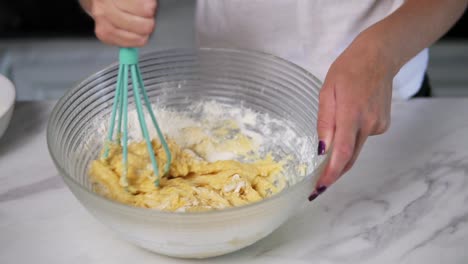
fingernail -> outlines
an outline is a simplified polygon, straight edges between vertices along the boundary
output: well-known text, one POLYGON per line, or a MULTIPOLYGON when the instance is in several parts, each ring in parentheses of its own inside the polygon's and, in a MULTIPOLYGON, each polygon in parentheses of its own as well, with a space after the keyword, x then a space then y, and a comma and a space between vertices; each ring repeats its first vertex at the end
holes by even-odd
POLYGON ((318 155, 323 155, 325 152, 325 142, 321 140, 320 140, 318 144, 318 151, 317 149, 318 155))
POLYGON ((317 189, 316 187, 316 192, 319 194, 321 194, 326 191, 327 187, 323 185, 321 187, 320 185, 317 189))
POLYGON ((309 202, 310 202, 314 200, 318 197, 319 194, 318 193, 314 191, 308 198, 309 202))
POLYGON ((313 192, 312 193, 308 198, 308 199, 310 202, 314 200, 321 194, 326 191, 327 187, 322 185, 322 186, 317 187, 315 191, 313 192))

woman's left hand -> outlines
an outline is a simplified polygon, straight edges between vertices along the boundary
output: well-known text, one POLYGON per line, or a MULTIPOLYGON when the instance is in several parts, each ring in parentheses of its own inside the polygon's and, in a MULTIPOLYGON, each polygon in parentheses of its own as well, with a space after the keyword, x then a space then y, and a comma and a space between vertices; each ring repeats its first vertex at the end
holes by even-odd
POLYGON ((331 157, 316 185, 316 189, 310 194, 309 201, 313 200, 351 168, 356 160, 368 136, 382 134, 389 128, 392 93, 392 80, 396 73, 391 59, 384 54, 384 46, 378 44, 378 42, 363 36, 356 39, 334 62, 329 70, 320 93, 318 120, 317 126, 319 138, 319 155, 329 151, 331 157))

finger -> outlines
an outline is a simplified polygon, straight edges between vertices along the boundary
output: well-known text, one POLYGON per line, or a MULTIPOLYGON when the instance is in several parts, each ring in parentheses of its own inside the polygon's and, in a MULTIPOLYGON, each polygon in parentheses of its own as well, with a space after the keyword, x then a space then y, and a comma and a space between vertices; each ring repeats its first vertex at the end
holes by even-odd
POLYGON ((79 0, 79 2, 83 9, 87 14, 91 16, 92 14, 91 15, 92 4, 91 0, 79 0))
POLYGON ((122 47, 140 47, 144 46, 147 42, 148 38, 143 36, 114 27, 113 25, 105 21, 101 21, 100 23, 96 24, 95 32, 97 37, 103 42, 107 44, 122 47))
POLYGON ((113 26, 122 30, 134 33, 145 36, 150 34, 154 31, 155 22, 153 17, 147 18, 149 17, 144 17, 132 14, 121 10, 114 5, 112 5, 105 14, 106 18, 113 26))
POLYGON ((330 186, 342 175, 345 167, 349 162, 352 159, 356 145, 356 141, 358 129, 358 118, 357 114, 351 114, 346 109, 342 108, 337 113, 336 126, 336 130, 334 137, 333 149, 331 151, 331 158, 325 170, 324 174, 322 174, 317 183, 317 189, 330 186))
POLYGON ((335 131, 335 110, 336 104, 334 91, 333 87, 327 86, 326 81, 320 93, 319 106, 317 124, 317 129, 319 141, 317 153, 321 155, 325 153, 331 145, 333 139, 333 135, 335 131))
POLYGON ((155 0, 114 0, 114 4, 121 10, 134 15, 149 18, 154 18, 157 7, 157 1, 155 0))
POLYGON ((353 156, 343 170, 343 174, 349 171, 353 166, 359 156, 360 153, 364 144, 368 137, 368 134, 364 132, 361 130, 357 137, 356 142, 356 146, 354 151, 353 156))

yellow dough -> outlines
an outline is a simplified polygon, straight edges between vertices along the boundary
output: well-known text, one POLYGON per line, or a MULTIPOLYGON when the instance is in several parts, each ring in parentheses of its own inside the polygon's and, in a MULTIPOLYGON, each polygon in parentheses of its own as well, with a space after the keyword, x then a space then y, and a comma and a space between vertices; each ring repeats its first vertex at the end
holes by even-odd
MULTIPOLYGON (((287 185, 282 173, 282 163, 275 161, 270 155, 250 163, 242 163, 233 159, 210 162, 205 160, 208 152, 222 148, 231 151, 245 155, 252 153, 253 145, 249 138, 241 134, 236 135, 221 143, 216 137, 224 137, 230 132, 225 129, 215 130, 214 135, 209 136, 202 128, 188 128, 184 131, 190 140, 181 147, 172 138, 166 138, 173 158, 168 174, 161 178, 159 187, 154 186, 154 176, 145 141, 129 143, 128 150, 127 187, 122 186, 119 180, 123 172, 122 157, 122 148, 118 145, 111 145, 108 159, 97 159, 92 162, 89 173, 94 190, 98 193, 108 198, 122 203, 145 208, 153 208, 168 211, 205 211, 245 205, 256 202, 279 192, 287 185)), ((166 157, 163 149, 159 141, 153 139, 152 144, 157 160, 161 176, 166 162, 166 157)))

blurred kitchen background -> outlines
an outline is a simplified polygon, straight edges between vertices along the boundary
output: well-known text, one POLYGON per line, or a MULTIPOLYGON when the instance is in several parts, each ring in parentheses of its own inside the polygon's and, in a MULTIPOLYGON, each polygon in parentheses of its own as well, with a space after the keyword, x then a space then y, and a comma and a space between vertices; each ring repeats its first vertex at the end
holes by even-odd
MULTIPOLYGON (((10 78, 17 86, 17 100, 56 100, 68 89, 87 76, 116 61, 118 50, 104 45, 95 40, 92 20, 82 11, 77 1, 57 0, 38 1, 34 0, 0 0, 0 73, 10 78)), ((468 16, 465 12, 464 17, 439 41, 430 50, 429 76, 436 97, 447 97, 468 96, 468 16)), ((149 45, 142 51, 172 48, 190 48, 193 44, 193 25, 195 0, 160 0, 159 11, 157 18, 157 29, 149 45)))

